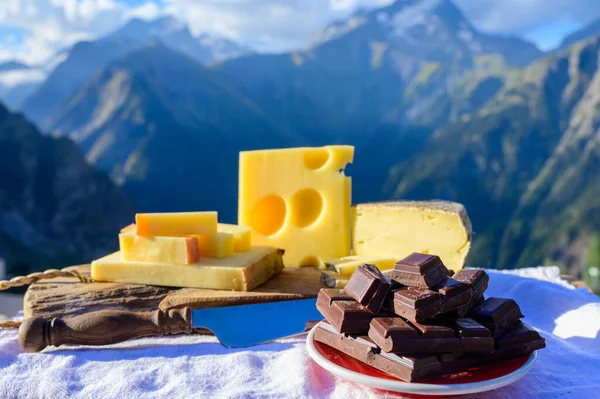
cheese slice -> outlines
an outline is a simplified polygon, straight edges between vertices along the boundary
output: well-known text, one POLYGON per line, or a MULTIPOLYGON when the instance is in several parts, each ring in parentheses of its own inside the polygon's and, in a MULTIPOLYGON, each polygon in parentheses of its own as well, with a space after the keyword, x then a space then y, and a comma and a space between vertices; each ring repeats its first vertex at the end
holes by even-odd
POLYGON ((116 252, 92 262, 91 269, 92 278, 97 281, 108 281, 132 284, 140 284, 161 286, 198 288, 241 291, 249 291, 266 281, 283 269, 282 250, 270 247, 255 246, 249 251, 235 254, 234 256, 222 259, 208 258, 202 258, 193 265, 177 265, 168 263, 148 262, 130 262, 122 260, 120 252, 116 252))
POLYGON ((127 261, 158 262, 189 265, 197 261, 199 256, 199 252, 198 241, 192 237, 145 237, 137 236, 129 230, 131 232, 119 234, 120 249, 122 260, 127 261))
POLYGON ((137 235, 142 236, 185 236, 197 234, 217 234, 217 212, 181 212, 179 213, 140 213, 136 214, 137 235))
POLYGON ((197 240, 199 253, 200 257, 205 257, 224 258, 233 256, 234 252, 234 238, 232 234, 224 233, 219 233, 212 235, 193 235, 197 240))
POLYGON ((471 223, 463 205, 457 203, 444 201, 402 201, 359 204, 353 208, 353 252, 357 255, 371 255, 392 257, 401 259, 415 252, 438 255, 449 269, 456 271, 462 269, 471 246, 472 232, 471 223))
POLYGON ((388 257, 383 257, 371 255, 354 255, 328 261, 325 263, 325 267, 335 273, 348 277, 361 265, 367 263, 375 265, 381 270, 392 269, 399 259, 388 257))
POLYGON ((250 250, 251 246, 251 231, 250 227, 231 224, 218 223, 218 233, 227 233, 233 235, 233 247, 235 252, 244 252, 250 250))
POLYGON ((272 150, 249 151, 240 153, 239 198, 238 221, 240 225, 252 227, 252 244, 276 246, 285 250, 284 261, 287 266, 322 266, 326 260, 350 255, 350 225, 351 179, 341 171, 353 160, 354 148, 350 146, 327 146, 315 148, 296 148, 272 150))
MULTIPOLYGON (((337 273, 329 270, 325 270, 321 272, 320 281, 326 286, 330 288, 336 288, 340 289, 345 288, 351 276, 343 275, 337 273)), ((389 274, 393 269, 387 270, 381 270, 382 274, 383 273, 389 274)))

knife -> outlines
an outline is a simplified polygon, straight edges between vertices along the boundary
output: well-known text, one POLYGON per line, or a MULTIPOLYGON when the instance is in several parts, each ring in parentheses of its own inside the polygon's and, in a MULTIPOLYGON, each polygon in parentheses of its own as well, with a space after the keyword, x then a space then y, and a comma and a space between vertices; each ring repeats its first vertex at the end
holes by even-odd
POLYGON ((246 347, 305 332, 307 322, 323 319, 316 307, 316 298, 192 310, 188 308, 148 312, 130 312, 115 310, 104 310, 67 318, 54 318, 50 320, 39 318, 31 318, 24 321, 19 330, 19 344, 28 352, 39 352, 48 346, 58 346, 71 344, 97 346, 114 344, 136 338, 151 336, 160 336, 187 333, 191 333, 193 328, 205 328, 211 330, 225 347, 246 347))

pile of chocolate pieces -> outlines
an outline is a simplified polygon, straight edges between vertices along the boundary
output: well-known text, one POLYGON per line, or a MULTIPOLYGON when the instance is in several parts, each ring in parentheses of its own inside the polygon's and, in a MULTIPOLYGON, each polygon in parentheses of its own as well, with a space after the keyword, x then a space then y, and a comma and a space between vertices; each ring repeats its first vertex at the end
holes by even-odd
POLYGON ((414 253, 396 264, 390 275, 383 275, 375 265, 363 264, 354 272, 344 290, 334 289, 321 289, 317 302, 317 308, 326 319, 315 330, 314 339, 383 372, 406 381, 417 381, 449 374, 467 372, 470 367, 521 357, 546 346, 545 341, 538 332, 520 320, 523 316, 515 300, 493 297, 483 298, 490 277, 483 270, 469 269, 460 271, 454 275, 446 268, 438 256, 414 253))

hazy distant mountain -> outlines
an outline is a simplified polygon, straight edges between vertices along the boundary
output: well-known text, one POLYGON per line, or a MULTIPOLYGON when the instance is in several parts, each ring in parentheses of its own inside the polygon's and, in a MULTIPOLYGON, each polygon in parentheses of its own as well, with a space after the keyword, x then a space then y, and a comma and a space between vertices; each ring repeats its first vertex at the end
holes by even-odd
POLYGON ((600 74, 598 67, 600 43, 599 38, 573 46, 566 51, 548 56, 511 77, 510 82, 481 110, 472 114, 462 122, 453 124, 436 131, 423 149, 398 165, 391 171, 388 189, 392 198, 442 198, 460 201, 467 207, 476 233, 470 264, 510 268, 557 262, 576 276, 585 262, 590 237, 600 232, 600 209, 598 205, 600 166, 599 128, 600 124, 600 74))
POLYGON ((408 0, 396 2, 389 6, 367 12, 361 11, 345 20, 331 24, 315 35, 312 46, 309 50, 280 55, 244 57, 225 63, 220 69, 245 86, 247 93, 259 104, 268 103, 268 114, 295 125, 298 117, 305 118, 309 114, 315 126, 323 127, 334 123, 356 125, 355 119, 361 114, 370 125, 374 121, 436 125, 459 115, 464 107, 469 110, 482 104, 504 85, 504 76, 510 68, 527 64, 542 53, 532 44, 516 38, 486 35, 475 30, 458 9, 448 0, 408 0), (306 110, 305 100, 314 111, 306 110))
POLYGON ((560 48, 566 48, 579 41, 588 39, 595 36, 600 35, 600 18, 585 26, 579 30, 565 37, 562 42, 560 48))
POLYGON ((226 48, 217 40, 214 49, 205 37, 197 38, 193 37, 186 25, 172 17, 164 17, 150 22, 137 19, 133 19, 114 33, 94 41, 80 42, 73 46, 64 62, 57 66, 40 87, 28 97, 21 108, 25 114, 43 129, 47 129, 54 124, 57 108, 84 83, 111 62, 140 47, 157 40, 169 47, 185 54, 202 63, 215 61, 217 57, 225 58, 236 56, 243 53, 245 49, 236 47, 231 43, 226 48))
POLYGON ((266 144, 277 146, 300 143, 293 136, 269 121, 262 111, 231 84, 186 56, 158 43, 137 50, 113 62, 81 87, 58 112, 55 130, 73 138, 84 151, 88 160, 109 173, 144 210, 185 210, 218 209, 224 220, 235 221, 237 182, 238 150, 260 148, 266 144))
POLYGON ((30 66, 22 62, 14 60, 10 61, 1 62, 0 65, 0 72, 4 72, 20 70, 25 70, 30 69, 30 66))
POLYGON ((380 41, 393 47, 393 50, 415 58, 430 61, 446 62, 460 60, 465 66, 470 66, 470 57, 474 55, 493 54, 501 54, 511 65, 524 66, 540 56, 541 52, 536 46, 519 38, 485 34, 476 30, 466 19, 460 10, 449 0, 398 0, 390 5, 370 12, 360 11, 350 18, 330 24, 313 37, 313 46, 336 40, 353 32, 360 32, 361 37, 380 41))
POLYGON ((42 68, 37 67, 33 67, 22 62, 14 60, 0 63, 0 100, 4 102, 8 107, 13 109, 18 107, 27 96, 30 95, 45 77, 45 73, 42 68))
POLYGON ((208 49, 209 53, 209 58, 203 63, 220 62, 227 60, 254 53, 253 49, 235 42, 226 38, 217 37, 206 34, 202 34, 196 38, 196 39, 204 49, 208 49))
POLYGON ((185 23, 173 17, 167 16, 149 22, 139 19, 132 19, 125 26, 103 40, 119 40, 129 43, 133 47, 147 44, 152 41, 159 40, 168 47, 187 55, 201 63, 218 62, 253 52, 248 48, 240 45, 228 39, 216 37, 206 34, 194 37, 185 23))
POLYGON ((56 138, 41 135, 23 116, 9 112, 4 106, 0 105, 0 258, 7 260, 9 272, 23 273, 36 268, 55 266, 64 266, 70 263, 88 261, 116 248, 118 229, 132 220, 134 209, 131 203, 105 174, 86 164, 78 148, 68 138, 56 138))
POLYGON ((41 82, 41 81, 27 82, 21 83, 11 88, 7 88, 5 92, 0 94, 0 99, 4 102, 6 106, 12 110, 19 110, 26 99, 34 93, 38 88, 41 82))

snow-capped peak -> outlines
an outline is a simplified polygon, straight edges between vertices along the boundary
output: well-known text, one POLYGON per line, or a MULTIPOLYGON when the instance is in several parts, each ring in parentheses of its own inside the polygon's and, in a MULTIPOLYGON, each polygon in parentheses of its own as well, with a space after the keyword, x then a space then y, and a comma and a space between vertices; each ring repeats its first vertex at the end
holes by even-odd
POLYGON ((423 25, 429 29, 426 30, 431 31, 435 30, 437 16, 432 12, 439 6, 443 0, 423 0, 408 3, 402 2, 397 2, 396 5, 402 5, 398 10, 394 10, 396 7, 391 8, 392 15, 385 17, 378 15, 378 20, 383 21, 393 31, 396 36, 403 36, 410 29, 416 26, 423 25))

